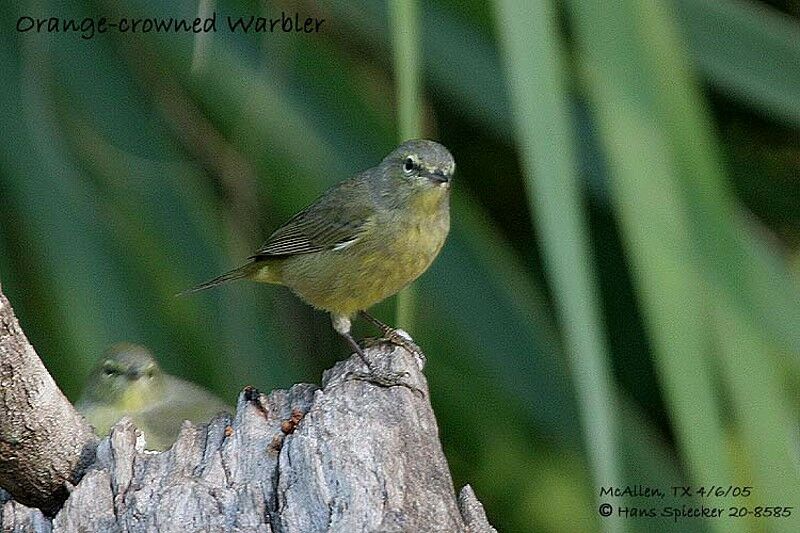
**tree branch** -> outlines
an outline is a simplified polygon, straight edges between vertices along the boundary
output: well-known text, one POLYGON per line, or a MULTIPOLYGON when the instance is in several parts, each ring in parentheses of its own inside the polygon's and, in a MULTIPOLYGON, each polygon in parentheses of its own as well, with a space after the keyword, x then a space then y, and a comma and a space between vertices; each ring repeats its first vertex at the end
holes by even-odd
POLYGON ((93 461, 97 440, 90 427, 72 406, 56 385, 22 331, 8 301, 0 289, 0 485, 10 492, 18 501, 50 513, 56 512, 68 495, 67 487, 78 482, 85 467, 93 461))

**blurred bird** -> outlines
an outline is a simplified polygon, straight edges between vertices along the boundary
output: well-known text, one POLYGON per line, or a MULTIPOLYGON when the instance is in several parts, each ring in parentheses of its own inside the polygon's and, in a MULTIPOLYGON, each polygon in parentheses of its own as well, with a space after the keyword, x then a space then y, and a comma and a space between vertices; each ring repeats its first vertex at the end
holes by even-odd
POLYGON ((76 407, 85 417, 99 435, 107 435, 113 425, 126 414, 144 434, 147 449, 162 450, 169 448, 175 442, 184 419, 196 424, 207 423, 215 415, 221 412, 232 412, 231 408, 209 392, 194 384, 163 372, 148 349, 137 344, 119 343, 110 347, 99 360, 91 374, 76 407))
POLYGON ((244 278, 259 282, 286 285, 305 302, 330 313, 334 328, 361 357, 370 372, 362 377, 386 385, 400 384, 399 376, 375 369, 351 334, 351 321, 359 313, 379 327, 385 339, 419 354, 416 346, 392 328, 366 314, 366 309, 399 291, 423 273, 437 256, 449 231, 449 189, 455 166, 454 158, 443 145, 428 140, 412 140, 404 143, 384 158, 380 164, 335 185, 309 206, 298 213, 275 231, 245 265, 186 291, 192 292, 214 287, 226 282, 244 278))

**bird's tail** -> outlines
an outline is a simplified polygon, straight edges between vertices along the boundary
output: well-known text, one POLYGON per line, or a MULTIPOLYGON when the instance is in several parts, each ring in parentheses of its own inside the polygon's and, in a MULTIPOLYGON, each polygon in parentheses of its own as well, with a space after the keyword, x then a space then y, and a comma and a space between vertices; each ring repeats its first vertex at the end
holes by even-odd
POLYGON ((194 287, 185 290, 177 294, 177 296, 183 296, 218 286, 227 282, 244 278, 250 274, 252 269, 252 263, 249 263, 243 266, 225 273, 212 279, 202 283, 194 287))

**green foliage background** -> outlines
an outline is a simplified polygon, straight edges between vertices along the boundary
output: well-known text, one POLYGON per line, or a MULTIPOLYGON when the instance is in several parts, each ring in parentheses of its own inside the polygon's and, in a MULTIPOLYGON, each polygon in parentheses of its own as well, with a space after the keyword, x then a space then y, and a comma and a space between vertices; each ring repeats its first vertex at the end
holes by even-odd
MULTIPOLYGON (((42 0, 0 6, 3 81, 0 150, 0 278, 25 330, 66 395, 75 400, 93 361, 112 341, 127 340, 148 344, 169 371, 207 386, 231 402, 245 384, 267 389, 318 379, 322 370, 347 354, 325 317, 280 288, 241 283, 186 299, 174 293, 239 264, 275 227, 334 182, 375 163, 410 131, 441 140, 457 160, 450 239, 438 260, 405 300, 402 320, 430 356, 427 372, 442 439, 457 485, 471 483, 500 531, 700 531, 797 530, 800 511, 798 396, 800 381, 800 29, 797 4, 790 1, 700 0, 428 1, 387 4, 370 0, 301 2, 216 1, 218 33, 195 39, 193 35, 107 33, 86 41, 74 34, 18 34, 14 29, 19 16, 195 17, 195 2, 42 0), (624 505, 625 499, 599 497, 601 485, 752 485, 754 497, 717 499, 719 506, 795 506, 790 520, 602 520, 595 511, 602 500, 624 505), (326 19, 320 35, 236 35, 223 31, 226 15, 280 17, 282 11, 326 19)), ((666 498, 661 504, 699 505, 709 500, 666 498)), ((392 300, 376 309, 390 323, 396 308, 392 300)), ((626 504, 648 506, 653 502, 633 499, 626 504)))

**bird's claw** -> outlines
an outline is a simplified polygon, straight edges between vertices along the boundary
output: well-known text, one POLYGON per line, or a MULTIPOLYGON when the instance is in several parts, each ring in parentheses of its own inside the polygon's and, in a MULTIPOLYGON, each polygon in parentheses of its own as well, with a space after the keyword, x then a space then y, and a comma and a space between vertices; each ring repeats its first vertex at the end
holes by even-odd
POLYGON ((390 330, 384 336, 377 338, 368 338, 363 340, 361 344, 365 347, 373 347, 379 345, 386 345, 388 344, 401 347, 416 358, 420 370, 424 369, 427 362, 427 358, 418 345, 407 337, 395 330, 390 330))
POLYGON ((409 338, 403 335, 396 330, 390 330, 384 337, 385 341, 389 343, 400 347, 406 350, 418 360, 420 364, 420 369, 424 368, 427 361, 427 358, 418 345, 409 338))
POLYGON ((417 361, 418 367, 422 371, 427 361, 427 358, 419 347, 406 332, 394 328, 380 321, 365 311, 361 311, 360 315, 370 322, 380 330, 382 335, 382 339, 370 340, 372 346, 376 343, 389 343, 401 347, 414 356, 417 361))
POLYGON ((406 380, 410 377, 410 373, 405 371, 397 372, 375 369, 368 371, 354 371, 350 372, 345 375, 345 380, 349 379, 368 382, 383 387, 391 387, 400 386, 405 387, 424 398, 426 394, 421 389, 406 380))

